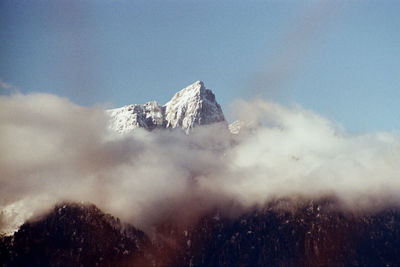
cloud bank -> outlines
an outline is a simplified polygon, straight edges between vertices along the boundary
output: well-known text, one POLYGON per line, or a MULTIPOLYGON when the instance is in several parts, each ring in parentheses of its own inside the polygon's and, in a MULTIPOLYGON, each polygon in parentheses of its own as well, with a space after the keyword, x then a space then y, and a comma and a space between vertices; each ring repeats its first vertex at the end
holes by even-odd
POLYGON ((400 167, 400 136, 388 133, 372 133, 360 135, 348 135, 341 127, 311 111, 298 106, 288 107, 266 101, 237 102, 238 117, 249 127, 236 136, 232 136, 223 124, 197 128, 189 137, 181 131, 157 131, 149 132, 139 129, 128 135, 119 135, 108 130, 108 120, 103 107, 81 107, 63 98, 47 94, 16 94, 0 97, 0 148, 0 232, 10 232, 31 216, 45 211, 56 203, 64 200, 92 202, 105 211, 140 226, 151 225, 161 218, 183 214, 189 219, 191 214, 232 201, 245 207, 263 203, 273 198, 300 195, 308 197, 334 195, 350 207, 364 208, 398 204, 400 188, 400 167))

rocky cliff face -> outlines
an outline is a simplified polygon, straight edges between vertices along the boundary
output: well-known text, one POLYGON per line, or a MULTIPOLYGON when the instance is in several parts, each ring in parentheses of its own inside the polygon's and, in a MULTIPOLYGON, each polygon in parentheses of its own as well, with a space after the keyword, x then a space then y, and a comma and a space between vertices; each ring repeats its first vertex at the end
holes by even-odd
POLYGON ((225 121, 224 115, 220 106, 216 101, 215 96, 211 90, 205 88, 203 82, 198 81, 193 84, 176 93, 172 99, 167 103, 165 104, 166 116, 165 116, 167 124, 166 125, 167 128, 175 128, 179 127, 183 129, 187 132, 189 131, 197 125, 203 125, 225 121))
POLYGON ((152 130, 155 128, 164 128, 165 124, 164 113, 165 115, 164 108, 155 101, 149 102, 143 105, 133 104, 119 108, 113 109, 107 111, 111 118, 110 123, 110 128, 120 133, 127 133, 137 128, 143 128, 148 130, 152 130))
POLYGON ((155 101, 147 103, 143 105, 134 104, 106 111, 110 116, 110 128, 120 133, 127 133, 138 128, 144 128, 148 130, 152 130, 156 128, 166 129, 167 128, 181 128, 188 134, 195 126, 210 124, 220 122, 226 122, 221 107, 216 101, 215 96, 211 90, 205 87, 203 82, 198 81, 185 88, 175 94, 171 100, 162 106, 155 101))

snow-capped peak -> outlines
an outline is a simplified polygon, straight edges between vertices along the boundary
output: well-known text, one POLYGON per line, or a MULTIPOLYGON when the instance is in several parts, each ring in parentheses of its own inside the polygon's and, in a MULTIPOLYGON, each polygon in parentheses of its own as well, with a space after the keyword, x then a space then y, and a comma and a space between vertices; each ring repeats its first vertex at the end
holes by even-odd
POLYGON ((212 91, 205 87, 202 81, 198 81, 176 93, 170 101, 164 105, 166 112, 166 122, 167 120, 166 128, 172 128, 181 127, 187 132, 197 125, 211 124, 217 122, 225 121, 224 115, 220 106, 216 101, 215 96, 212 91))
POLYGON ((225 120, 221 107, 216 101, 215 96, 211 90, 206 88, 201 80, 196 82, 181 90, 174 95, 172 99, 163 106, 154 101, 143 105, 133 104, 119 108, 113 109, 107 111, 111 118, 110 123, 110 128, 120 133, 126 133, 140 127, 150 130, 157 128, 182 128, 187 133, 196 126, 218 122, 224 122, 225 120))

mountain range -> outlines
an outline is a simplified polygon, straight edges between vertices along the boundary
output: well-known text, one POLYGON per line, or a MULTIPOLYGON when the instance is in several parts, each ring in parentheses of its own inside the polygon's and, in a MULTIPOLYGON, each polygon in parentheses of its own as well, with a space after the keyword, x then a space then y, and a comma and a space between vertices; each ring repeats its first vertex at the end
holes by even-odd
MULTIPOLYGON (((111 215, 105 213, 91 203, 61 202, 41 217, 26 221, 12 236, 0 235, 0 266, 7 266, 400 266, 400 209, 392 205, 376 211, 356 211, 343 208, 342 203, 334 196, 311 198, 293 196, 286 198, 277 198, 264 203, 245 208, 234 202, 206 209, 189 220, 179 221, 180 216, 165 216, 156 223, 144 231, 134 225, 123 222, 111 215)), ((143 104, 133 104, 106 111, 110 119, 110 129, 123 135, 131 133, 140 127, 150 131, 156 130, 181 129, 189 136, 198 126, 221 123, 234 134, 238 134, 245 124, 237 120, 229 126, 213 92, 205 87, 203 82, 198 81, 176 93, 166 104, 161 105, 154 101, 143 104)))
POLYGON ((359 215, 335 209, 335 199, 299 200, 282 199, 270 202, 263 206, 254 208, 235 216, 225 214, 223 210, 213 210, 187 225, 176 223, 173 218, 158 224, 150 236, 131 225, 122 223, 111 215, 105 214, 92 204, 62 203, 38 220, 26 223, 12 236, 0 236, 0 261, 2 266, 400 266, 400 209, 388 209, 377 213, 359 215), (291 205, 296 201, 296 208, 290 211, 282 209, 282 205, 291 205))
POLYGON ((181 128, 188 134, 194 127, 204 125, 221 122, 226 123, 221 107, 217 102, 213 92, 205 87, 203 81, 197 81, 176 93, 171 100, 162 106, 155 101, 144 103, 146 104, 133 104, 107 111, 110 117, 110 128, 119 133, 127 133, 132 131, 137 128, 143 128, 148 130, 159 129, 168 129, 181 128))

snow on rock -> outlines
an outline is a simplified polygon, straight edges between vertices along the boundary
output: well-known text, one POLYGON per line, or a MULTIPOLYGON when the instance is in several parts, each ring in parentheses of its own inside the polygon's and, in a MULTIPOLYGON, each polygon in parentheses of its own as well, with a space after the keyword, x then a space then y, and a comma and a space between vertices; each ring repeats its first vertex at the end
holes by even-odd
POLYGON ((197 125, 202 125, 225 121, 224 115, 220 106, 216 101, 215 96, 211 90, 205 88, 203 82, 198 81, 176 93, 172 99, 167 103, 165 104, 166 114, 167 128, 174 128, 179 127, 183 129, 188 133, 193 128, 197 125))
POLYGON ((259 122, 253 121, 246 121, 236 120, 228 126, 230 132, 235 135, 241 135, 251 133, 257 130, 261 125, 259 122))
POLYGON ((152 130, 155 128, 160 128, 164 127, 164 108, 155 101, 149 102, 143 105, 135 104, 129 105, 119 108, 108 110, 107 111, 111 118, 110 121, 110 128, 120 133, 126 133, 131 131, 137 128, 144 128, 148 130, 152 130))
POLYGON ((176 93, 172 99, 163 106, 159 105, 156 101, 146 103, 145 105, 134 104, 114 109, 106 110, 110 117, 110 128, 120 133, 127 133, 137 128, 144 128, 151 131, 156 128, 181 128, 188 134, 195 126, 209 124, 219 122, 226 122, 221 107, 216 101, 215 96, 211 90, 206 88, 202 81, 198 81, 176 93))
POLYGON ((232 134, 239 134, 240 131, 244 124, 244 122, 242 121, 237 120, 235 121, 229 125, 229 129, 232 134))

